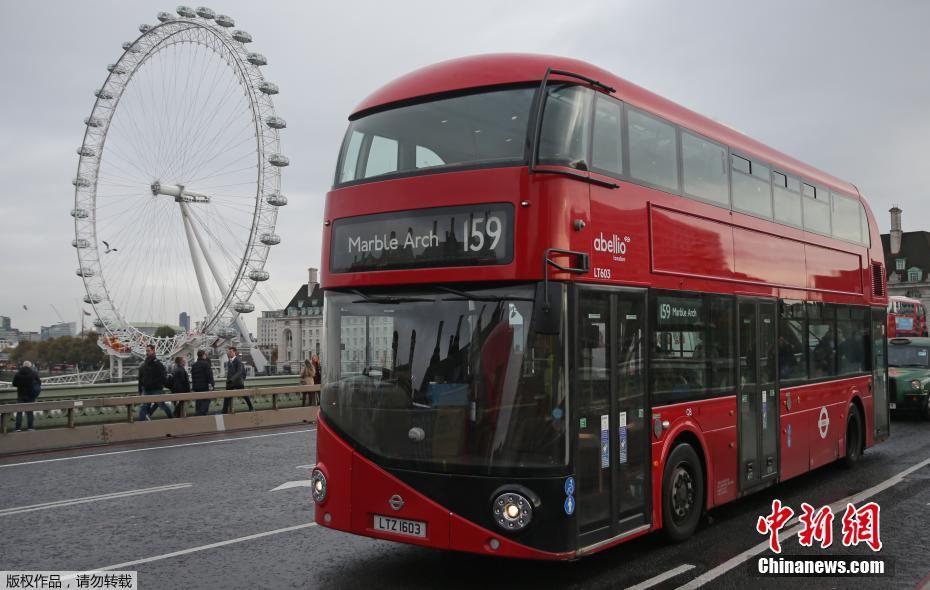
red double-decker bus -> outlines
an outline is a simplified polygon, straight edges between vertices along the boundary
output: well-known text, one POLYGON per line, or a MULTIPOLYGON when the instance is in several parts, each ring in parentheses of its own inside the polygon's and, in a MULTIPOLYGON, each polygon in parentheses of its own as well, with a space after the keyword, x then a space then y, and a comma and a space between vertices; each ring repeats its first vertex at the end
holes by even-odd
POLYGON ((369 96, 352 113, 326 206, 322 283, 325 293, 326 339, 317 465, 311 477, 316 519, 322 526, 362 535, 445 549, 536 559, 574 559, 658 529, 679 541, 693 533, 704 511, 839 459, 851 464, 889 433, 885 334, 887 301, 879 235, 869 209, 855 187, 582 61, 550 56, 492 55, 446 61, 399 78, 369 96))
POLYGON ((927 336, 926 312, 924 305, 920 300, 901 296, 889 296, 888 301, 888 338, 907 336, 927 336))

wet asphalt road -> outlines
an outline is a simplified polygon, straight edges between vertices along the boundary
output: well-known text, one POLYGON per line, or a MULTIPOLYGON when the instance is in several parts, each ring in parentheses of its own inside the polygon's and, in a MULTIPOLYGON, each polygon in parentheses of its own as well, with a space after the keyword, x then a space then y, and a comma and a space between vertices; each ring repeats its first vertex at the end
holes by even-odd
MULTIPOLYGON (((893 423, 893 438, 866 452, 862 464, 851 472, 832 465, 710 512, 695 537, 680 545, 669 545, 656 533, 573 563, 534 563, 448 553, 347 535, 313 525, 308 487, 297 486, 271 491, 287 482, 307 480, 315 457, 315 427, 309 427, 182 439, 136 445, 30 455, 0 460, 0 570, 89 570, 127 563, 122 569, 139 571, 140 588, 360 588, 626 588, 680 567, 681 572, 650 588, 677 588, 705 575, 707 588, 916 588, 930 573, 930 465, 917 470, 871 498, 881 504, 882 557, 894 559, 895 576, 880 578, 762 578, 751 575, 749 565, 738 560, 733 568, 712 576, 720 565, 765 540, 754 530, 757 516, 768 513, 773 497, 798 510, 802 501, 819 507, 868 489, 930 458, 930 423, 901 418, 893 423), (25 507, 125 492, 135 493, 26 511, 25 507)), ((841 515, 836 515, 834 546, 827 550, 802 549, 794 537, 785 541, 783 555, 872 554, 868 547, 843 548, 839 541, 841 515)))

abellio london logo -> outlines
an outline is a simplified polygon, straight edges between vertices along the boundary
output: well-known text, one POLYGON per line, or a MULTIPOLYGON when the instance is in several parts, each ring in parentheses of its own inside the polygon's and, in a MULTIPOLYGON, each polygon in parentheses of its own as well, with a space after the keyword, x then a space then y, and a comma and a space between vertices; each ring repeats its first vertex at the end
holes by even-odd
POLYGON ((614 261, 619 262, 625 262, 625 258, 631 240, 630 236, 620 236, 614 233, 610 238, 606 238, 602 232, 593 240, 593 247, 596 252, 603 252, 611 254, 614 261))

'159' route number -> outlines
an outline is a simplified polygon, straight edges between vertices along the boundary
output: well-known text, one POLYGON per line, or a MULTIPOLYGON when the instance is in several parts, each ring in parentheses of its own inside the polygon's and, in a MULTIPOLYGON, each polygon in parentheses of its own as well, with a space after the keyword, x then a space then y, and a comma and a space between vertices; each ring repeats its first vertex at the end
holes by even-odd
POLYGON ((495 216, 490 216, 486 218, 477 216, 465 220, 463 224, 463 234, 465 238, 463 246, 465 253, 470 251, 477 252, 483 250, 485 246, 486 236, 490 243, 489 249, 494 250, 499 242, 501 237, 502 223, 499 217, 495 216))

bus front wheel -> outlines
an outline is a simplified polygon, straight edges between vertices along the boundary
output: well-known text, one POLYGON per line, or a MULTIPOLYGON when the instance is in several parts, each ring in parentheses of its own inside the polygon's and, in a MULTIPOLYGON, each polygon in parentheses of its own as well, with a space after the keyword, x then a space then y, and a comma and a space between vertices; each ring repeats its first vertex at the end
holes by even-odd
POLYGON ((851 403, 848 410, 848 417, 846 433, 846 453, 843 461, 843 465, 848 468, 852 467, 858 464, 862 457, 863 439, 862 419, 857 405, 851 403))
POLYGON ((669 456, 664 470, 662 499, 663 519, 663 528, 668 539, 674 542, 680 542, 690 537, 697 528, 704 504, 704 476, 700 461, 696 452, 690 444, 684 443, 675 447, 669 456))

